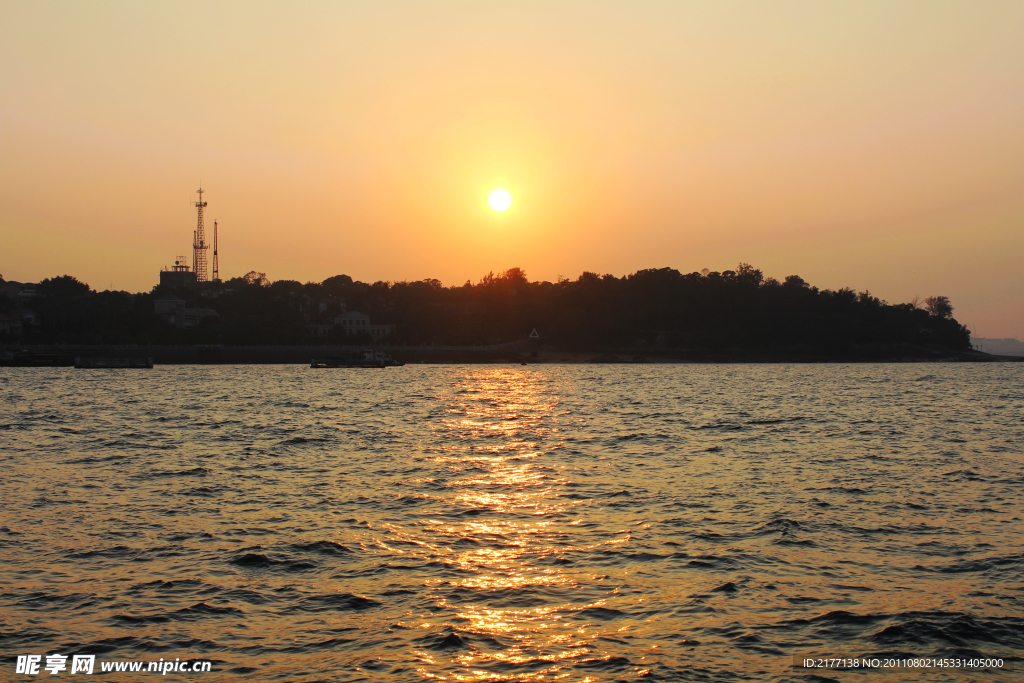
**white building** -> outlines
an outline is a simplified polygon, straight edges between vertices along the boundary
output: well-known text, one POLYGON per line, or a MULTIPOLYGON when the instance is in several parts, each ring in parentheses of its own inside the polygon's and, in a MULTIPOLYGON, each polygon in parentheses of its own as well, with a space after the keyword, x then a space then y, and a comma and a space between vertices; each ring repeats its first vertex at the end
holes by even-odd
POLYGON ((387 336, 393 331, 395 326, 391 324, 373 324, 369 315, 356 311, 349 311, 334 318, 334 324, 341 327, 345 332, 346 335, 353 335, 361 333, 368 333, 374 341, 379 341, 387 336))

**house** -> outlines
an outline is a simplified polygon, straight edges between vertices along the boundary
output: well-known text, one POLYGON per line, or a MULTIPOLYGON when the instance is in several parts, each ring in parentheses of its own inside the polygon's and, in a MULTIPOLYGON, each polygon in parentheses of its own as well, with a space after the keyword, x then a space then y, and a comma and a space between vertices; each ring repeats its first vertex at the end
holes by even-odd
POLYGON ((208 318, 219 317, 216 311, 209 308, 186 308, 186 301, 173 295, 164 295, 154 300, 154 309, 157 315, 161 316, 165 321, 179 328, 195 327, 208 318))
POLYGON ((347 330, 362 330, 371 325, 371 319, 369 315, 356 311, 350 311, 334 317, 334 323, 341 326, 347 330))
POLYGON ((185 300, 172 295, 164 295, 154 300, 154 308, 157 315, 164 316, 173 315, 179 309, 184 309, 186 305, 185 300))
POLYGON ((198 325, 205 319, 219 317, 217 312, 209 308, 186 308, 175 314, 173 323, 178 327, 194 327, 198 325))
POLYGON ((35 283, 22 283, 19 285, 20 291, 14 298, 23 305, 29 300, 40 296, 35 283))
POLYGON ((356 311, 349 311, 334 318, 334 324, 344 330, 346 335, 353 335, 361 333, 368 333, 374 341, 379 341, 389 335, 396 327, 392 324, 373 324, 369 315, 356 311))
POLYGON ((10 299, 23 305, 29 300, 38 296, 37 284, 33 283, 22 283, 14 281, 5 281, 0 278, 0 296, 6 296, 10 299))

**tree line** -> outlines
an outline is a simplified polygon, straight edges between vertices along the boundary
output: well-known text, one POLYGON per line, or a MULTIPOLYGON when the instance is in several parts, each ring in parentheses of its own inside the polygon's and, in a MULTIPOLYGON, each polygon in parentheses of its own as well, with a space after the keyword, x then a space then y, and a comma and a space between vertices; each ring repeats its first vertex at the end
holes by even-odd
POLYGON ((9 312, 23 304, 42 316, 38 329, 26 329, 21 341, 36 343, 157 344, 309 344, 370 343, 369 337, 352 337, 328 326, 344 307, 370 315, 374 322, 395 325, 387 343, 417 345, 481 345, 520 340, 536 329, 544 342, 567 350, 644 349, 678 353, 804 353, 836 355, 893 354, 902 349, 969 350, 970 332, 955 320, 949 298, 937 295, 920 302, 889 304, 866 291, 818 289, 794 274, 779 281, 742 262, 735 270, 683 273, 671 268, 646 269, 621 277, 585 272, 574 280, 531 282, 520 268, 485 275, 479 282, 447 287, 437 280, 363 283, 341 274, 318 283, 268 279, 258 272, 199 289, 169 289, 158 286, 146 293, 98 292, 69 275, 49 278, 36 285, 37 297, 21 304, 0 295, 0 312, 9 312), (184 299, 189 307, 210 307, 219 313, 193 328, 174 328, 154 313, 154 298, 170 294, 184 299))

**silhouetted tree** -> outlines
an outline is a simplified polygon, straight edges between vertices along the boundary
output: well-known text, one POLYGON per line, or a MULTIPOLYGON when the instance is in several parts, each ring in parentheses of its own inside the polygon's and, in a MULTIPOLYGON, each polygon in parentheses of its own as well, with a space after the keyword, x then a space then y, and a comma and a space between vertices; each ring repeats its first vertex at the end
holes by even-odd
POLYGON ((270 282, 267 278, 265 273, 255 271, 251 271, 242 277, 248 285, 265 286, 269 286, 270 282))
POLYGON ((56 277, 44 279, 38 285, 36 289, 39 294, 46 297, 59 298, 67 299, 87 294, 91 291, 89 285, 80 281, 75 277, 68 275, 64 275, 56 277))
POLYGON ((941 318, 952 318, 953 308, 947 296, 933 296, 927 298, 924 302, 926 310, 932 315, 941 318))

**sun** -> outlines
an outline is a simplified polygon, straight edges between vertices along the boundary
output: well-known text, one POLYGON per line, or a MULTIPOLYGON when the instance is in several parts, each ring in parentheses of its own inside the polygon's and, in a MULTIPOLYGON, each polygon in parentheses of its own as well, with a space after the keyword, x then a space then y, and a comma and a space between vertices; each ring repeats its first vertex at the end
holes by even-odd
POLYGON ((504 212, 510 207, 512 199, 510 193, 503 189, 496 189, 489 195, 489 203, 492 209, 498 212, 504 212))

